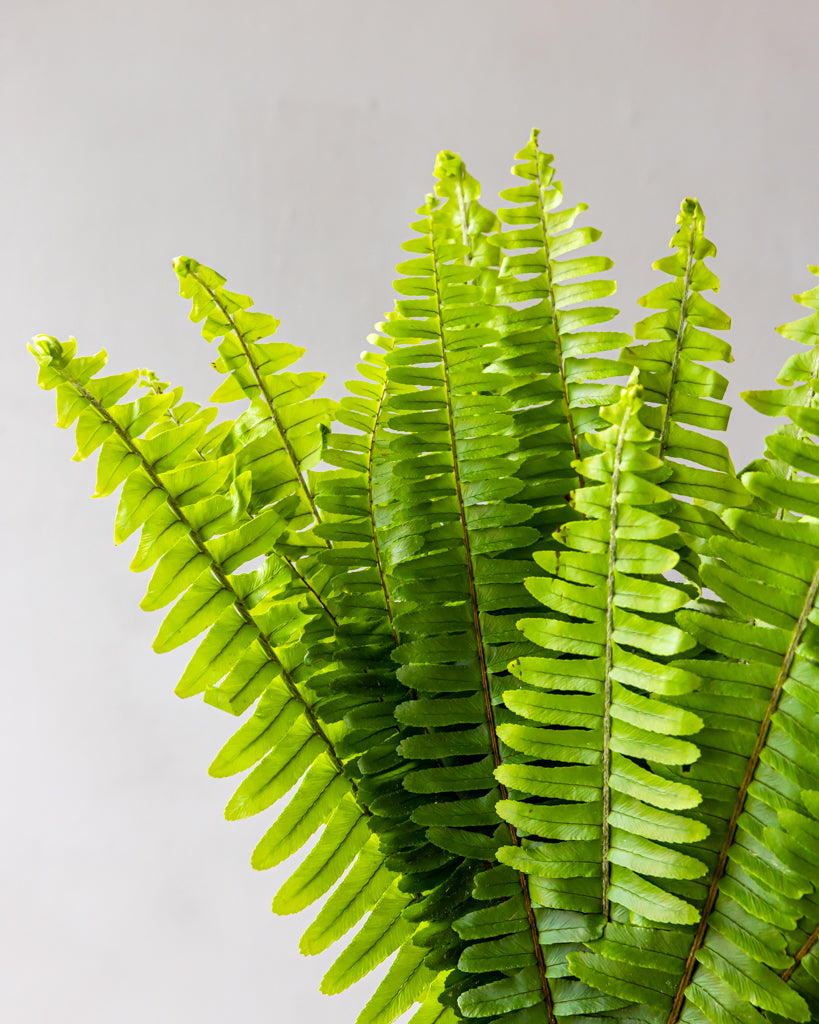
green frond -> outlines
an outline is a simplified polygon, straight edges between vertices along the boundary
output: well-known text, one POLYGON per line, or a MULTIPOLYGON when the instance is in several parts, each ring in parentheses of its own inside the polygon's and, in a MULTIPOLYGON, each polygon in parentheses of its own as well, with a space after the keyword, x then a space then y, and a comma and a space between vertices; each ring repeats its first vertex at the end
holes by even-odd
MULTIPOLYGON (((799 472, 815 474, 817 469, 805 461, 806 456, 798 444, 804 437, 817 434, 817 387, 819 380, 819 285, 793 296, 794 300, 811 311, 808 315, 780 326, 776 330, 782 337, 811 347, 809 351, 796 352, 787 359, 777 378, 778 388, 769 390, 754 390, 743 393, 741 397, 756 411, 772 417, 786 417, 788 421, 778 427, 776 433, 767 439, 765 457, 746 468, 764 472, 787 483, 799 472)), ((756 496, 755 506, 765 510, 778 518, 783 515, 781 504, 774 499, 772 504, 764 494, 756 496)), ((807 268, 815 276, 819 276, 819 266, 807 268)))
MULTIPOLYGON (((497 778, 520 796, 497 804, 496 811, 529 837, 520 848, 504 847, 497 854, 501 863, 539 878, 593 883, 595 902, 584 943, 607 934, 606 924, 636 915, 653 922, 691 924, 697 911, 672 885, 706 874, 706 866, 690 847, 706 838, 709 828, 686 813, 700 803, 701 795, 693 786, 664 777, 663 768, 670 763, 690 764, 700 752, 684 738, 702 730, 702 718, 662 698, 667 693, 688 693, 697 687, 697 678, 671 660, 693 647, 695 641, 673 624, 672 613, 690 599, 686 589, 668 582, 663 574, 676 565, 677 556, 666 544, 678 528, 660 514, 670 506, 670 497, 653 479, 662 465, 654 453, 656 436, 642 423, 642 390, 635 372, 620 402, 600 410, 607 427, 587 436, 595 452, 576 466, 586 483, 573 494, 573 506, 585 517, 566 524, 555 534, 562 547, 535 555, 548 576, 527 580, 528 589, 549 611, 546 617, 519 621, 523 635, 556 656, 521 658, 510 667, 525 687, 503 694, 506 706, 531 724, 505 726, 503 739, 522 754, 560 762, 559 767, 506 763, 495 770, 497 778)), ((590 967, 590 954, 568 953, 571 972, 592 986, 600 968, 590 967)), ((550 904, 557 909, 571 905, 562 894, 550 904)), ((633 998, 627 985, 619 991, 633 998)), ((578 912, 589 905, 578 900, 578 912)))
MULTIPOLYGON (((819 579, 819 541, 812 521, 819 510, 815 481, 801 474, 811 467, 816 442, 805 436, 775 434, 767 440, 769 451, 788 469, 786 475, 766 472, 763 466, 743 475, 743 484, 773 515, 747 509, 729 509, 723 516, 733 536, 712 538, 709 561, 702 567, 702 581, 726 604, 723 616, 696 610, 681 611, 677 621, 719 657, 689 664, 704 677, 702 690, 679 699, 683 705, 701 712, 709 725, 702 735, 702 757, 687 779, 701 787, 709 820, 717 822, 704 900, 700 897, 697 924, 668 1020, 689 1019, 689 1004, 712 1023, 737 1013, 737 1006, 751 1007, 796 1021, 810 1020, 813 995, 810 985, 801 993, 797 982, 809 972, 796 969, 811 950, 804 947, 819 922, 814 885, 815 867, 788 835, 788 825, 805 839, 809 825, 801 793, 819 784, 819 764, 811 724, 819 710, 818 638, 813 635, 819 579)), ((784 405, 792 423, 803 410, 784 405)))
MULTIPOLYGON (((533 605, 518 576, 509 578, 516 553, 526 553, 540 533, 528 524, 534 510, 516 499, 524 487, 514 474, 521 461, 512 401, 503 394, 515 379, 495 365, 505 351, 488 298, 493 294, 498 255, 494 239, 495 217, 480 205, 478 185, 453 153, 439 158, 436 194, 420 209, 415 238, 403 246, 416 257, 399 266, 397 316, 380 325, 387 342, 383 446, 377 449, 373 475, 377 540, 398 643, 394 656, 407 699, 395 712, 404 730, 398 749, 406 762, 401 770, 405 792, 418 795, 404 805, 419 833, 390 863, 406 874, 435 882, 411 913, 418 921, 435 921, 446 896, 447 918, 471 910, 473 878, 498 846, 492 806, 500 793, 491 772, 504 756, 496 725, 506 716, 499 700, 509 658, 526 650, 515 628, 516 611, 533 605), (472 792, 444 826, 445 807, 467 788, 472 792), (496 604, 503 586, 514 591, 513 601, 496 604), (424 867, 430 858, 429 843, 440 852, 431 872, 424 867)), ((465 946, 455 931, 442 936, 431 961, 454 968, 465 946)), ((548 1007, 550 995, 532 920, 526 957, 540 978, 539 999, 548 1007)), ((493 973, 483 960, 452 976, 475 972, 474 985, 493 973)))
POLYGON ((270 315, 251 310, 252 298, 226 289, 224 276, 188 257, 180 257, 173 261, 182 296, 192 301, 190 320, 202 323, 202 335, 208 343, 221 338, 215 369, 227 377, 211 398, 218 403, 246 399, 251 405, 232 427, 231 447, 241 447, 240 467, 254 466, 254 503, 263 505, 292 496, 297 499, 297 510, 317 522, 322 522, 306 475, 321 459, 323 432, 328 428, 335 404, 327 398, 312 398, 327 376, 319 373, 291 373, 285 369, 301 357, 305 350, 288 343, 265 340, 276 333, 280 321, 270 315))
POLYGON ((121 487, 115 540, 121 542, 141 527, 141 538, 132 567, 140 572, 154 567, 143 608, 169 607, 154 644, 156 651, 170 650, 205 633, 176 689, 182 697, 204 692, 207 700, 237 715, 256 702, 255 711, 215 757, 210 774, 221 777, 247 772, 225 811, 229 820, 259 814, 299 785, 285 810, 254 851, 253 867, 265 869, 298 852, 319 828, 322 835, 278 893, 272 909, 290 914, 320 899, 348 871, 306 942, 332 942, 373 908, 393 874, 384 867, 385 854, 370 836, 368 811, 346 769, 343 730, 321 716, 315 690, 327 665, 306 659, 308 633, 315 646, 332 634, 333 615, 290 559, 272 549, 299 512, 292 499, 252 512, 253 471, 239 467, 239 454, 225 442, 225 430, 210 426, 215 411, 181 403, 181 389, 168 390, 150 374, 143 379, 150 392, 129 402, 122 401, 139 378, 139 373, 100 378, 107 357, 75 358, 75 344, 42 337, 33 346, 41 387, 57 390, 59 423, 66 428, 77 422, 78 454, 83 459, 99 449, 96 495, 103 496, 121 487), (262 567, 242 574, 237 570, 263 556, 262 567))
POLYGON ((672 278, 638 300, 640 305, 657 311, 634 325, 635 342, 624 349, 621 359, 638 368, 646 402, 645 421, 655 432, 658 440, 657 454, 671 471, 662 484, 675 499, 668 516, 680 526, 681 569, 697 580, 699 560, 706 551, 708 539, 716 533, 727 533, 718 515, 719 509, 749 505, 750 498, 738 482, 726 444, 704 431, 725 430, 731 409, 722 401, 728 380, 708 364, 716 361, 731 362, 733 358, 729 343, 711 332, 730 329, 730 317, 703 296, 706 291, 719 291, 719 279, 703 262, 717 253, 715 245, 705 237, 705 216, 697 199, 689 198, 682 202, 675 233, 669 243, 675 254, 658 260, 652 266, 672 278))
POLYGON ((503 254, 494 295, 501 338, 494 368, 510 376, 506 389, 523 459, 516 476, 526 485, 519 499, 535 506, 533 520, 547 536, 567 518, 566 495, 579 483, 571 462, 587 453, 583 433, 599 425, 598 407, 615 402, 620 390, 610 379, 628 375, 629 367, 615 358, 599 356, 629 343, 631 336, 599 328, 617 314, 617 309, 596 304, 614 293, 617 284, 603 275, 614 265, 606 256, 576 255, 577 251, 602 237, 595 228, 574 228, 576 218, 588 208, 584 202, 562 211, 563 188, 554 178, 553 157, 539 150, 537 131, 519 154, 511 172, 527 183, 501 192, 501 198, 514 205, 498 210, 505 228, 494 237, 503 254))
POLYGON ((365 352, 358 367, 360 379, 348 382, 348 393, 338 405, 335 417, 338 426, 326 435, 323 458, 339 468, 314 474, 316 502, 324 519, 313 531, 331 543, 331 549, 318 555, 318 560, 335 571, 328 593, 336 611, 333 654, 336 670, 322 675, 324 713, 346 721, 350 731, 346 739, 347 749, 361 758, 378 758, 379 771, 392 770, 400 760, 394 751, 398 741, 393 714, 404 693, 395 676, 395 665, 390 656, 397 641, 394 600, 386 585, 383 556, 376 530, 375 500, 375 462, 384 445, 382 420, 386 393, 385 349, 392 347, 389 340, 375 333, 369 338, 377 350, 365 352))
MULTIPOLYGON (((754 390, 743 393, 742 398, 757 411, 768 416, 789 416, 789 407, 799 407, 811 409, 816 407, 817 376, 819 372, 819 349, 816 344, 819 339, 819 285, 793 296, 795 302, 811 310, 810 314, 775 328, 784 339, 810 346, 810 352, 798 352, 788 358, 776 380, 780 388, 768 391, 754 390)), ((815 276, 819 276, 819 267, 811 266, 808 271, 815 276)))

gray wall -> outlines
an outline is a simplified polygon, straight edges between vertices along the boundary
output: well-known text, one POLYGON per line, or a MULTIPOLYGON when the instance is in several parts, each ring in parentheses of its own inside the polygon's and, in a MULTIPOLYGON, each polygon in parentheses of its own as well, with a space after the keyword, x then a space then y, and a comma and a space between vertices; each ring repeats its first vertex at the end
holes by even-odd
MULTIPOLYGON (((267 908, 278 879, 250 871, 247 858, 265 823, 225 824, 220 815, 232 785, 207 779, 205 768, 233 725, 220 712, 171 695, 185 655, 156 657, 148 649, 159 622, 136 609, 145 581, 128 573, 129 551, 111 549, 113 503, 88 501, 94 469, 71 464, 72 438, 53 430, 53 395, 37 391, 25 343, 33 333, 76 334, 85 352, 106 346, 115 370, 147 365, 205 399, 214 385, 207 351, 178 296, 169 261, 180 251, 212 264, 284 321, 279 336, 309 346, 305 366, 328 369, 336 393, 373 322, 390 303, 392 270, 414 208, 430 186, 434 154, 444 146, 462 152, 490 198, 510 181, 506 170, 534 124, 555 154, 568 199, 587 201, 616 265, 626 325, 641 314, 634 301, 656 283, 649 263, 665 253, 680 199, 694 192, 705 206, 723 285, 719 301, 735 318, 732 393, 769 383, 790 349, 771 328, 798 315, 789 295, 810 285, 806 264, 819 261, 815 44, 819 10, 814 2, 620 0, 616 2, 521 0, 512 5, 475 0, 245 2, 6 0, 0 44, 0 158, 4 359, 3 646, 7 658, 0 761, 5 823, 0 851, 4 914, 0 943, 0 1016, 9 1022, 85 1024, 352 1021, 369 985, 332 1000, 318 994, 317 982, 325 965, 300 958, 295 942, 306 920, 273 918, 267 908)), ((729 431, 738 466, 756 455, 768 423, 739 406, 729 431)))

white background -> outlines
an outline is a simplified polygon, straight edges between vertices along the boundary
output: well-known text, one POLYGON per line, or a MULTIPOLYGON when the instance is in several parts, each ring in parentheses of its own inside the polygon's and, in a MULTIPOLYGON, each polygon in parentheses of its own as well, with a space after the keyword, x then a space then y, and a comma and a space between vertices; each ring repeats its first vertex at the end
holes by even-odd
MULTIPOLYGON (((429 189, 436 150, 460 150, 491 202, 535 124, 572 201, 585 200, 615 265, 625 326, 641 315, 634 300, 659 282, 649 263, 665 253, 681 198, 695 193, 705 208, 723 287, 718 301, 734 318, 731 398, 744 388, 768 386, 791 348, 771 328, 800 314, 789 297, 814 282, 804 267, 819 260, 817 3, 750 0, 578 0, 339 2, 140 0, 5 0, 0 6, 0 143, 3 395, 2 612, 4 687, 0 747, 3 824, 0 846, 0 1018, 13 1024, 351 1023, 373 984, 329 1000, 316 990, 323 964, 301 958, 295 944, 307 920, 275 919, 268 910, 277 879, 249 869, 249 853, 269 819, 227 824, 220 817, 232 784, 208 779, 205 768, 236 723, 197 701, 181 702, 171 694, 186 653, 156 657, 149 648, 159 620, 137 611, 145 580, 126 572, 131 552, 111 549, 113 502, 89 502, 94 467, 71 464, 72 438, 53 429, 53 395, 38 391, 25 343, 33 333, 76 334, 85 353, 106 346, 113 371, 147 365, 204 400, 215 384, 208 351, 177 293, 170 260, 181 252, 214 266, 283 322, 279 336, 310 348, 302 366, 329 370, 330 393, 339 393, 372 324, 392 303, 390 279, 415 208, 429 189)), ((738 467, 759 453, 769 423, 739 405, 728 434, 738 467)))

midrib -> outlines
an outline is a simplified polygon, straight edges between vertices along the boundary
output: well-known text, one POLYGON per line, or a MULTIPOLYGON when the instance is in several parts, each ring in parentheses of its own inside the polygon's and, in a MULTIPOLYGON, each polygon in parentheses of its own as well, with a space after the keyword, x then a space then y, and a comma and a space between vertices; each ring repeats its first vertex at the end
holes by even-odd
POLYGON ((694 260, 694 247, 695 241, 692 232, 692 239, 687 254, 686 266, 683 281, 683 292, 680 304, 680 318, 675 341, 675 349, 671 367, 668 391, 664 413, 663 424, 659 440, 659 454, 663 458, 668 442, 668 436, 671 424, 670 406, 679 370, 684 332, 687 325, 687 309, 690 291, 690 281, 694 260))
POLYGON ((602 913, 607 920, 610 912, 608 893, 610 880, 609 852, 610 848, 610 828, 609 821, 611 810, 610 776, 611 768, 611 723, 614 611, 615 589, 615 570, 617 554, 617 501, 622 453, 630 411, 627 407, 621 424, 613 461, 611 484, 609 543, 609 567, 607 585, 606 634, 604 680, 603 737, 602 762, 603 766, 602 785, 602 847, 601 856, 602 878, 602 913))

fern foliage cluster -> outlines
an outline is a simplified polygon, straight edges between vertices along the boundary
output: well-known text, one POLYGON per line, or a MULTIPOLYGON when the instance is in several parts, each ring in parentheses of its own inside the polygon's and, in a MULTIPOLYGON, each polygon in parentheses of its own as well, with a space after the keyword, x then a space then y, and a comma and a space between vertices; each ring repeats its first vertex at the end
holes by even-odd
POLYGON ((181 290, 224 378, 204 407, 147 371, 107 375, 105 353, 78 357, 74 340, 34 339, 40 386, 56 392, 59 427, 75 427, 77 459, 97 458, 96 497, 119 493, 114 540, 140 534, 131 567, 148 579, 142 608, 163 613, 153 647, 160 653, 190 643, 190 659, 176 689, 242 720, 210 765, 211 775, 239 777, 226 818, 261 817, 251 864, 260 871, 290 858, 292 872, 272 900, 278 915, 314 907, 301 952, 337 951, 321 988, 336 993, 388 963, 358 1024, 388 1024, 410 1011, 413 1024, 453 1024, 458 1018, 503 1024, 678 1024, 742 1024, 819 1019, 819 286, 796 297, 811 312, 779 331, 804 347, 786 362, 775 389, 745 395, 752 408, 780 420, 761 458, 738 475, 719 433, 727 426, 726 379, 712 364, 730 362, 729 316, 712 301, 719 286, 700 204, 683 201, 669 255, 654 263, 664 280, 639 301, 650 312, 628 333, 613 328, 611 260, 592 249, 601 233, 580 223, 586 204, 569 206, 535 132, 519 155, 497 213, 482 205, 479 185, 454 153, 438 156, 435 190, 419 208, 394 287, 396 295, 339 402, 316 396, 325 376, 291 369, 304 351, 275 337, 279 324, 214 271, 186 257, 174 263, 181 290), (236 420, 220 415, 220 404, 245 403, 236 420))

